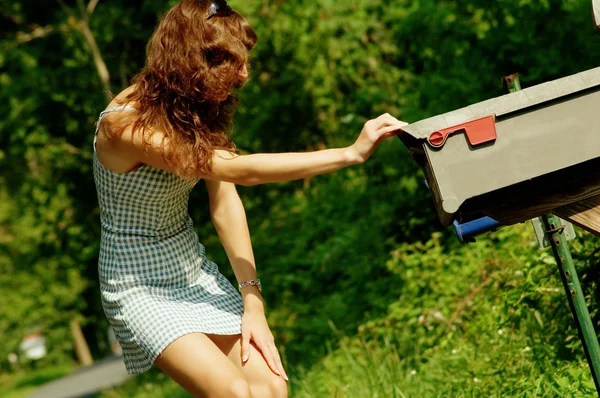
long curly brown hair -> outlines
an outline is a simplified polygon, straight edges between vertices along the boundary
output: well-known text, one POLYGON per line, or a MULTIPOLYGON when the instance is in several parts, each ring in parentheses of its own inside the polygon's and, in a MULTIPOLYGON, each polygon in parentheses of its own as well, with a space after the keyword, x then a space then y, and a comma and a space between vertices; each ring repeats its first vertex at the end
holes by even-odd
POLYGON ((109 137, 122 133, 125 127, 132 126, 133 132, 142 132, 145 149, 149 145, 152 133, 161 132, 164 136, 162 143, 164 160, 182 177, 193 178, 211 170, 213 156, 218 148, 235 152, 236 148, 229 136, 232 120, 237 104, 237 98, 232 93, 233 87, 239 87, 244 83, 239 72, 248 64, 249 52, 257 42, 257 36, 244 17, 235 11, 229 16, 207 19, 212 0, 182 0, 168 11, 158 25, 148 43, 146 66, 132 81, 133 91, 124 98, 123 103, 134 103, 138 112, 132 113, 130 120, 126 117, 120 119, 121 126, 114 125, 109 127, 107 133, 109 137))

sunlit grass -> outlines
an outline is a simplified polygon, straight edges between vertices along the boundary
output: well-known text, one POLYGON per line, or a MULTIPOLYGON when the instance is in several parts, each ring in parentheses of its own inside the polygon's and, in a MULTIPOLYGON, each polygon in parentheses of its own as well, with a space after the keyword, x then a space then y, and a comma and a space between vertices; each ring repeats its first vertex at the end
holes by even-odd
POLYGON ((294 397, 301 398, 333 397, 338 398, 416 398, 517 397, 530 398, 553 397, 597 397, 594 385, 587 363, 582 361, 562 361, 555 363, 543 358, 534 359, 513 365, 517 369, 503 369, 506 364, 498 363, 497 373, 473 375, 473 364, 477 362, 469 351, 446 355, 441 352, 431 353, 429 357, 403 358, 397 346, 387 341, 376 341, 366 342, 356 338, 352 339, 342 338, 337 349, 311 370, 302 372, 299 379, 293 383, 294 397), (518 373, 527 368, 528 372, 518 373))
POLYGON ((142 375, 130 378, 124 385, 102 392, 98 398, 122 398, 126 397, 145 398, 160 398, 164 397, 175 398, 187 398, 192 396, 189 394, 158 369, 154 367, 150 370, 142 375))
POLYGON ((60 378, 70 373, 75 369, 71 366, 55 366, 46 368, 17 373, 12 375, 0 376, 0 397, 5 398, 21 398, 32 392, 41 385, 60 378))

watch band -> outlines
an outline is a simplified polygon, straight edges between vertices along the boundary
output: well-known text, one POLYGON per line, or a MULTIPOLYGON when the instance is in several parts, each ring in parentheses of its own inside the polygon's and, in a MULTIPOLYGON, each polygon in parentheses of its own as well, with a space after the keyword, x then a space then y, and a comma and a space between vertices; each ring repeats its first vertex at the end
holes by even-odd
POLYGON ((257 280, 252 280, 241 283, 238 286, 238 288, 241 292, 242 288, 249 286, 257 286, 258 290, 262 293, 262 289, 260 279, 255 279, 257 280))

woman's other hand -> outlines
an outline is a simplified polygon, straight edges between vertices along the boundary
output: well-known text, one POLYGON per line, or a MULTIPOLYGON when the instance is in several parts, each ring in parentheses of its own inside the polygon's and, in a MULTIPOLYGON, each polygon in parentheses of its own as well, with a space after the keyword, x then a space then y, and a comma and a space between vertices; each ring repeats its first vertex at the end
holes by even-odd
POLYGON ((365 123, 364 127, 355 143, 349 148, 352 156, 354 156, 357 163, 362 163, 366 161, 385 139, 387 139, 397 135, 397 131, 408 125, 408 123, 401 121, 387 113, 365 123))
POLYGON ((276 374, 288 381, 288 377, 283 367, 281 359, 278 350, 275 345, 274 338, 267 323, 264 312, 245 312, 242 318, 242 343, 241 345, 242 363, 246 363, 249 359, 250 349, 250 344, 252 341, 262 354, 270 369, 276 374))

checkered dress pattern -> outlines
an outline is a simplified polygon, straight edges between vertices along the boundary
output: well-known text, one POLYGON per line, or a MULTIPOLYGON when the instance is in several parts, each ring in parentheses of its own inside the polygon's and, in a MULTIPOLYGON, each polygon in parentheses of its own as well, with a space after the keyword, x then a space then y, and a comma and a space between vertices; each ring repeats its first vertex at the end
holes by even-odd
MULTIPOLYGON (((143 373, 150 368, 157 357, 169 344, 185 334, 196 332, 225 335, 240 334, 243 303, 240 294, 219 271, 217 265, 206 258, 204 248, 193 229, 193 223, 188 213, 189 194, 196 182, 185 180, 172 173, 146 165, 129 173, 117 173, 103 167, 96 156, 94 139, 93 169, 101 214, 101 241, 98 267, 102 304, 106 315, 121 345, 127 370, 131 374, 143 373)), ((125 106, 110 109, 101 113, 98 124, 106 113, 133 109, 125 106)))

